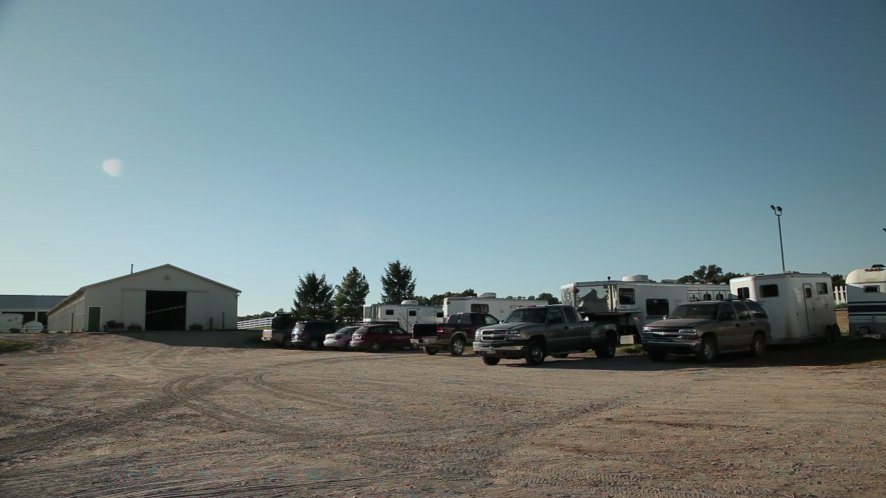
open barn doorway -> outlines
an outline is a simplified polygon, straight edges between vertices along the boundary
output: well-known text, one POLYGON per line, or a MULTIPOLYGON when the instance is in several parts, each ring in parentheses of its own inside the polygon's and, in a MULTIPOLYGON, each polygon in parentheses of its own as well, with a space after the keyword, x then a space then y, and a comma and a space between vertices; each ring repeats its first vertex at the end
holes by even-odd
POLYGON ((187 292, 183 291, 146 291, 145 322, 145 331, 163 331, 186 330, 187 292))

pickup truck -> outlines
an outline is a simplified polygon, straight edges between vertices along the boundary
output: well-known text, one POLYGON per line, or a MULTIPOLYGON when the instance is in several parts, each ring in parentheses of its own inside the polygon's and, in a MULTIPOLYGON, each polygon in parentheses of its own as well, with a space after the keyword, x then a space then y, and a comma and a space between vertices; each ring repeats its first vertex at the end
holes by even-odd
POLYGON ((460 356, 464 353, 466 345, 474 338, 475 332, 479 327, 498 324, 499 320, 492 315, 486 313, 464 312, 449 315, 444 323, 436 324, 417 324, 412 327, 412 344, 417 347, 421 347, 427 355, 434 355, 441 349, 448 349, 451 355, 460 356))
POLYGON ((593 349, 597 357, 610 358, 614 356, 619 339, 617 331, 612 323, 582 320, 577 311, 570 305, 551 305, 516 309, 501 323, 477 329, 473 344, 474 353, 481 356, 486 365, 497 365, 502 358, 517 359, 523 358, 530 365, 540 365, 548 355, 558 358, 565 358, 571 353, 581 353, 593 349))

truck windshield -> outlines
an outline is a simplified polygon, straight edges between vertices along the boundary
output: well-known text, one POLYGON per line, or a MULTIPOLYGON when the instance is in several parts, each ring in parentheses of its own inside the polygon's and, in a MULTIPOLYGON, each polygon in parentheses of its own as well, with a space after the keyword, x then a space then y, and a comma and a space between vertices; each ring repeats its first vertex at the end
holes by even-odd
POLYGON ((522 308, 512 311, 505 321, 506 322, 517 322, 540 323, 545 323, 546 313, 546 308, 522 308))
POLYGON ((682 304, 677 306, 672 313, 667 315, 667 319, 705 319, 712 320, 716 319, 719 307, 719 303, 711 303, 709 304, 682 304))

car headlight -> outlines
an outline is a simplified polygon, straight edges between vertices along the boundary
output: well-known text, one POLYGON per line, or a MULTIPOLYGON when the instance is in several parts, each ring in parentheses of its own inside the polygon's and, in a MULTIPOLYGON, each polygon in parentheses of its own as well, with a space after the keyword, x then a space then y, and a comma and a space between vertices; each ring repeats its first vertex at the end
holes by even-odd
POLYGON ((512 330, 508 330, 507 333, 508 337, 516 337, 520 335, 520 331, 517 329, 510 329, 512 330))
POLYGON ((653 330, 649 327, 643 327, 642 330, 642 332, 650 332, 653 330))
POLYGON ((686 338, 695 339, 699 337, 698 331, 692 327, 687 329, 678 329, 678 333, 681 338, 686 338))
POLYGON ((479 329, 475 331, 474 340, 477 341, 481 341, 482 339, 482 331, 479 329))

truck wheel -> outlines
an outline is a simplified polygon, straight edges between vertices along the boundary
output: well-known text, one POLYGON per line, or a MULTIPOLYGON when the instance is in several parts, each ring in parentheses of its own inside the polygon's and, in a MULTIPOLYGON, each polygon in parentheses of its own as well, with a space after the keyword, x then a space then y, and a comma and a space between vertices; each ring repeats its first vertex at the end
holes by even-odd
POLYGON ((427 355, 435 355, 438 351, 439 350, 435 347, 427 347, 427 345, 424 349, 424 350, 427 355))
POLYGON ((611 358, 615 356, 617 345, 617 343, 614 335, 608 334, 604 346, 600 347, 594 349, 595 355, 599 358, 611 358))
POLYGON ((483 361, 485 365, 492 366, 496 365, 500 362, 500 358, 498 357, 484 355, 483 357, 483 361))
POLYGON ((320 340, 312 339, 309 343, 309 348, 313 350, 315 350, 319 349, 321 345, 319 341, 320 340))
POLYGON ((528 365, 534 366, 541 365, 544 361, 546 353, 545 352, 543 342, 536 340, 531 342, 527 348, 525 360, 528 365))
POLYGON ((450 354, 453 356, 460 356, 464 353, 466 344, 464 339, 459 336, 452 339, 450 347, 450 354))
POLYGON ((667 353, 660 351, 652 350, 648 350, 647 355, 652 361, 659 362, 664 361, 667 355, 667 353))
POLYGON ((701 349, 697 355, 697 358, 706 363, 710 363, 716 360, 718 353, 717 343, 715 337, 707 336, 702 339, 701 349))
POLYGON ((763 333, 756 333, 752 341, 751 350, 753 356, 758 358, 763 357, 766 351, 766 344, 765 337, 763 333))

